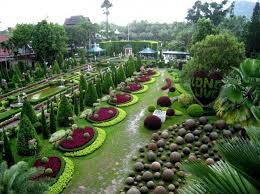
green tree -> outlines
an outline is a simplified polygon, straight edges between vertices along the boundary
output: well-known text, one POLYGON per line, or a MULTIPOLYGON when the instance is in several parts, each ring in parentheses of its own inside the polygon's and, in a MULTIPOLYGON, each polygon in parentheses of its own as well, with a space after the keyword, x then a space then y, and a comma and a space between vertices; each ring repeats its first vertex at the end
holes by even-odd
POLYGON ((120 83, 125 81, 126 79, 125 70, 124 72, 124 67, 121 65, 118 70, 118 81, 117 79, 118 82, 116 83, 120 84, 120 83))
POLYGON ((114 88, 114 86, 111 75, 111 72, 107 72, 104 77, 104 79, 102 83, 102 90, 104 94, 109 94, 109 91, 110 87, 114 88))
POLYGON ((86 53, 84 49, 80 49, 80 64, 86 64, 86 58, 85 60, 86 53))
POLYGON ((74 105, 74 111, 75 115, 78 115, 79 113, 79 108, 78 99, 76 95, 73 96, 74 100, 73 99, 74 103, 73 101, 74 105))
POLYGON ((15 72, 14 72, 12 77, 12 81, 16 86, 16 87, 20 86, 21 82, 21 81, 17 73, 15 72))
POLYGON ((103 94, 102 95, 102 90, 101 79, 100 78, 96 78, 95 82, 96 86, 96 90, 97 92, 98 98, 101 98, 103 94))
POLYGON ((258 2, 257 2, 254 8, 253 14, 250 22, 248 28, 247 45, 247 50, 250 54, 250 55, 254 56, 256 55, 260 55, 260 3, 258 2))
POLYGON ((202 3, 203 2, 199 0, 195 2, 191 9, 188 10, 188 15, 187 13, 186 19, 191 22, 195 23, 201 18, 203 18, 210 19, 214 25, 217 25, 221 23, 226 16, 230 11, 232 4, 229 6, 227 6, 228 0, 223 0, 219 3, 213 1, 209 3, 208 2, 202 3))
POLYGON ((30 156, 35 154, 35 153, 39 151, 40 146, 39 144, 40 142, 37 135, 35 130, 32 124, 27 115, 23 114, 21 119, 19 128, 17 136, 17 146, 16 144, 17 152, 18 154, 24 156, 30 156))
POLYGON ((60 71, 60 67, 57 61, 55 60, 53 63, 53 74, 60 74, 61 72, 60 71))
POLYGON ((56 117, 53 107, 52 103, 51 102, 50 115, 50 124, 49 129, 50 127, 50 133, 52 134, 56 132, 56 130, 57 126, 55 125, 57 125, 56 122, 56 117))
POLYGON ((224 33, 222 34, 214 35, 210 35, 200 42, 198 42, 192 46, 190 51, 193 55, 193 57, 189 62, 187 67, 192 71, 196 69, 199 70, 204 70, 208 71, 213 70, 219 70, 223 73, 227 73, 231 71, 233 66, 238 67, 240 63, 244 60, 245 56, 245 51, 244 44, 239 42, 235 37, 229 34, 224 33), (189 66, 191 64, 194 66, 189 66))
POLYGON ((38 78, 43 78, 45 75, 44 69, 42 67, 40 63, 36 63, 35 66, 35 78, 40 79, 38 78))
POLYGON ((26 98, 23 103, 23 105, 21 113, 21 117, 23 117, 25 115, 28 117, 32 124, 35 124, 38 120, 35 112, 32 106, 28 100, 26 98))
POLYGON ((43 139, 48 139, 50 135, 49 129, 46 122, 46 118, 43 107, 41 110, 41 119, 42 129, 43 135, 43 139))
MULTIPOLYGON (((140 72, 140 69, 142 65, 142 61, 140 57, 137 57, 137 61, 136 61, 136 70, 137 72, 140 72)), ((162 51, 161 51, 162 52, 162 51)), ((162 54, 162 53, 161 54, 162 54)))
POLYGON ((88 87, 87 84, 85 77, 82 73, 80 76, 80 81, 79 86, 80 92, 81 92, 85 91, 86 92, 88 87))
POLYGON ((48 190, 48 186, 47 182, 42 180, 38 181, 32 180, 32 177, 35 177, 40 174, 43 173, 43 169, 32 168, 31 169, 27 162, 21 161, 9 168, 8 167, 5 161, 0 164, 0 193, 5 194, 14 193, 25 194, 41 194, 48 190))
POLYGON ((90 81, 88 88, 88 89, 85 95, 85 105, 88 106, 93 106, 93 102, 94 103, 96 102, 98 98, 96 89, 95 85, 91 82, 90 81))
POLYGON ((193 34, 192 39, 193 44, 197 42, 201 41, 207 37, 205 36, 212 35, 213 35, 217 33, 216 27, 215 27, 209 19, 202 18, 200 19, 199 19, 195 25, 195 29, 193 34))
POLYGON ((115 86, 117 83, 117 79, 118 75, 117 74, 117 70, 115 64, 112 64, 110 68, 111 69, 112 79, 115 86))
POLYGON ((15 163, 15 162, 11 148, 10 143, 7 136, 5 132, 3 132, 3 144, 2 159, 6 161, 9 167, 15 163))
POLYGON ((68 127, 70 124, 70 120, 69 118, 73 116, 73 113, 71 105, 68 100, 66 96, 64 95, 62 95, 60 100, 58 109, 57 118, 57 122, 60 127, 68 127))
POLYGON ((67 41, 66 33, 63 26, 61 26, 57 24, 49 23, 45 20, 44 20, 40 22, 34 27, 32 38, 32 46, 35 52, 38 59, 42 62, 46 61, 50 63, 60 54, 61 54, 65 53, 66 49, 66 39, 67 41))
POLYGON ((131 77, 134 73, 136 70, 135 66, 135 62, 133 58, 131 57, 130 56, 126 64, 126 70, 127 68, 126 72, 126 76, 128 77, 131 77))
POLYGON ((80 111, 83 111, 84 109, 84 93, 82 92, 80 92, 80 97, 79 95, 80 101, 80 105, 79 103, 80 107, 80 111))

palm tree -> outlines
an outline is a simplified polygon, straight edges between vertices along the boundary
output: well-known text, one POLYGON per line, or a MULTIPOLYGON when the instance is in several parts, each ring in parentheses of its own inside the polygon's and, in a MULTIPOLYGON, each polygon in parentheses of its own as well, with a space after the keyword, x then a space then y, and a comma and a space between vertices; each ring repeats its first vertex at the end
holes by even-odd
POLYGON ((42 173, 42 169, 34 168, 30 168, 28 164, 29 163, 23 162, 25 161, 21 161, 16 164, 12 166, 9 169, 6 162, 2 162, 0 165, 0 193, 3 194, 17 194, 15 193, 24 194, 41 194, 48 190, 48 186, 46 181, 37 181, 32 179, 32 178, 40 174, 38 173, 42 173))
POLYGON ((180 189, 179 193, 182 194, 206 194, 210 193, 219 194, 234 194, 238 193, 249 194, 254 194, 259 193, 260 185, 260 136, 259 129, 253 128, 255 127, 246 128, 249 139, 239 138, 228 139, 218 143, 217 147, 220 154, 225 161, 221 161, 211 166, 207 166, 206 164, 199 162, 193 162, 189 164, 184 164, 183 167, 184 169, 192 174, 188 185, 180 189))
POLYGON ((101 6, 102 9, 103 7, 104 11, 103 12, 106 16, 106 34, 108 40, 109 26, 108 19, 108 15, 110 15, 109 8, 112 7, 112 3, 108 0, 104 0, 104 1, 101 6))

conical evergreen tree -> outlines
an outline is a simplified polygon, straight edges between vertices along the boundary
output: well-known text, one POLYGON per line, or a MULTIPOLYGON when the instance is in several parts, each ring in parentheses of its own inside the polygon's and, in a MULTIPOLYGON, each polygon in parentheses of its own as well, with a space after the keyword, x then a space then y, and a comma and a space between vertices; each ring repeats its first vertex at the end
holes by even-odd
POLYGON ((41 119, 42 127, 43 135, 43 139, 48 139, 50 135, 49 129, 46 122, 46 118, 45 115, 44 110, 42 107, 41 114, 41 119))
POLYGON ((112 80, 111 73, 109 72, 107 72, 104 78, 102 85, 102 89, 103 93, 108 94, 109 94, 109 91, 110 87, 114 88, 114 85, 112 80))
POLYGON ((84 109, 84 96, 83 92, 80 92, 80 111, 83 111, 84 109))
POLYGON ((140 72, 140 69, 142 65, 142 62, 140 57, 137 57, 136 67, 136 71, 139 72, 140 72))
POLYGON ((75 94, 73 98, 74 100, 73 104, 74 102, 74 111, 75 115, 78 115, 79 113, 79 108, 78 99, 76 95, 75 94))
POLYGON ((38 120, 35 112, 30 103, 26 98, 23 103, 23 105, 21 113, 21 118, 24 114, 25 115, 28 117, 32 124, 36 123, 38 120))
POLYGON ((60 67, 57 61, 55 60, 53 64, 53 74, 60 74, 60 67))
POLYGON ((57 129, 56 122, 56 117, 53 107, 52 103, 51 102, 50 115, 50 124, 49 129, 50 127, 50 133, 52 134, 56 132, 56 127, 57 129))
POLYGON ((66 95, 62 95, 62 97, 61 97, 58 109, 57 118, 57 122, 60 127, 69 127, 70 123, 69 117, 72 117, 73 115, 73 113, 71 105, 68 100, 65 96, 66 95))
POLYGON ((118 77, 117 81, 119 81, 116 83, 120 84, 120 83, 125 81, 126 79, 125 71, 124 70, 123 66, 120 66, 118 70, 118 77))
POLYGON ((252 55, 260 55, 260 4, 258 1, 255 6, 251 20, 251 21, 249 24, 248 29, 247 44, 247 48, 248 52, 252 55))
POLYGON ((37 135, 35 130, 27 115, 24 114, 21 119, 20 124, 19 130, 17 136, 17 146, 16 144, 18 154, 24 156, 30 156, 35 154, 35 152, 39 151, 40 146, 39 144, 40 142, 37 135), (36 147, 34 148, 31 143, 34 141, 36 142, 36 147))
POLYGON ((11 148, 8 138, 5 132, 3 132, 3 146, 2 159, 6 161, 9 167, 13 165, 15 163, 11 148))
POLYGON ((88 87, 88 90, 85 96, 85 105, 88 106, 93 106, 93 102, 94 103, 96 102, 98 98, 96 88, 95 86, 91 81, 88 87))
POLYGON ((103 96, 102 91, 102 87, 100 78, 97 78, 95 84, 96 82, 96 89, 98 97, 98 98, 102 98, 102 94, 103 96))
POLYGON ((87 89, 87 86, 88 88, 87 83, 85 77, 82 73, 80 76, 80 81, 79 86, 80 92, 85 91, 86 93, 87 89))
POLYGON ((117 74, 117 70, 114 64, 111 65, 112 78, 114 85, 117 85, 117 79, 118 75, 117 74))

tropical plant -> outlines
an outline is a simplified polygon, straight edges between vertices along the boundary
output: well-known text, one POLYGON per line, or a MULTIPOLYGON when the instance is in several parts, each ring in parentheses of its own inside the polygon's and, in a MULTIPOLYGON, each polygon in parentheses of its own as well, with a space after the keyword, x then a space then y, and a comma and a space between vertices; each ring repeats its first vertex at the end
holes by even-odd
POLYGON ((240 123, 245 126, 254 125, 259 125, 260 119, 260 79, 259 81, 260 73, 260 60, 255 60, 248 59, 241 63, 240 68, 233 68, 233 72, 230 73, 224 80, 224 84, 222 90, 218 99, 216 102, 214 107, 218 116, 223 117, 228 124, 236 123, 240 123))
POLYGON ((41 194, 45 192, 48 188, 47 182, 45 181, 35 181, 31 178, 43 173, 43 169, 31 168, 29 167, 28 163, 24 162, 25 161, 21 161, 9 168, 8 167, 5 161, 0 164, 0 193, 7 194, 12 194, 16 193, 25 194, 23 193, 30 194, 41 194))

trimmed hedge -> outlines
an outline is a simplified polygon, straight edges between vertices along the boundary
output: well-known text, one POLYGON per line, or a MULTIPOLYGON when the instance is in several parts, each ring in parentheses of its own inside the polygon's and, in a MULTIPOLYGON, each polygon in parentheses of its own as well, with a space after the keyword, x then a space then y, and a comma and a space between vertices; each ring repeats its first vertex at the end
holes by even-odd
POLYGON ((132 95, 132 100, 129 102, 122 104, 115 105, 118 107, 125 107, 130 106, 137 103, 139 99, 136 95, 132 95))
POLYGON ((138 94, 145 93, 149 88, 149 86, 145 85, 144 84, 142 89, 137 91, 131 92, 133 94, 138 94))
POLYGON ((119 108, 117 108, 119 112, 117 117, 112 120, 106 122, 96 123, 92 124, 96 127, 107 127, 115 125, 124 120, 127 115, 127 113, 123 110, 119 108))
POLYGON ((67 157, 63 157, 63 159, 65 162, 65 167, 63 172, 59 177, 56 183, 53 184, 49 189, 49 193, 52 194, 58 194, 62 192, 65 189, 72 177, 74 172, 74 165, 72 161, 68 158, 67 157))
POLYGON ((141 83, 143 84, 151 84, 155 82, 157 80, 154 78, 150 78, 152 79, 146 82, 141 83))
POLYGON ((95 141, 89 146, 81 150, 73 152, 66 153, 63 155, 68 156, 76 157, 79 156, 84 156, 92 153, 96 150, 102 146, 106 138, 106 133, 103 129, 99 128, 96 128, 97 130, 98 135, 95 141))
POLYGON ((197 104, 193 104, 189 106, 187 110, 188 115, 192 116, 193 117, 199 117, 203 115, 204 111, 201 105, 197 104))

